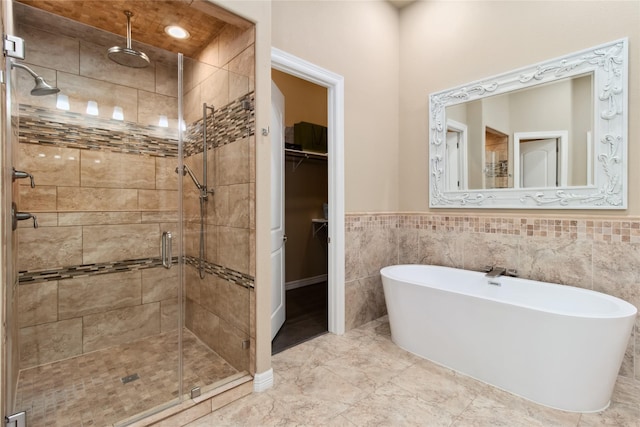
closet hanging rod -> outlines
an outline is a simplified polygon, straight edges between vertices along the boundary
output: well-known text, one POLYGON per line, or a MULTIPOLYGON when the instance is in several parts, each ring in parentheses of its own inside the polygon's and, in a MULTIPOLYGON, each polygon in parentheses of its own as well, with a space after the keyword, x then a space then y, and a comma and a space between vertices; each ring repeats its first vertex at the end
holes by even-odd
POLYGON ((286 155, 287 154, 296 157, 310 158, 325 159, 328 157, 328 153, 323 153, 308 151, 295 150, 293 149, 285 148, 284 150, 286 155))
POLYGON ((296 157, 300 159, 292 166, 292 170, 294 173, 301 164, 304 160, 308 159, 312 159, 327 160, 327 153, 321 153, 288 149, 285 148, 285 155, 292 157, 296 157))

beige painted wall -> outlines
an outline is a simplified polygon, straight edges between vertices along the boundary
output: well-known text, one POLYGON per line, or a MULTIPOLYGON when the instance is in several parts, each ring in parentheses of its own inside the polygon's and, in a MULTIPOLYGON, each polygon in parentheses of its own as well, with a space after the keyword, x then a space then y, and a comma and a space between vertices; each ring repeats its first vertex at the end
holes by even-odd
MULTIPOLYGON (((428 211, 428 97, 431 93, 480 79, 624 37, 629 37, 630 55, 629 80, 629 165, 639 164, 640 154, 636 142, 640 137, 640 122, 633 119, 639 115, 640 99, 636 76, 640 73, 640 3, 636 1, 517 1, 419 1, 402 9, 400 16, 400 153, 399 184, 400 192, 399 211, 428 211)), ((639 168, 629 167, 629 209, 625 211, 598 211, 597 215, 628 216, 640 216, 639 168)), ((592 211, 573 211, 564 211, 570 215, 594 213, 592 211)), ((541 214, 559 214, 547 211, 535 211, 541 214)), ((370 197, 363 187, 363 197, 370 197)), ((433 212, 447 212, 442 208, 433 212)), ((347 169, 352 165, 347 158, 347 169)))
POLYGON ((323 87, 277 70, 272 69, 271 76, 274 82, 285 96, 285 126, 290 127, 299 122, 303 121, 320 125, 327 127, 327 89, 323 87))
POLYGON ((275 47, 343 76, 345 81, 345 212, 380 211, 392 211, 398 209, 398 98, 399 76, 398 50, 399 36, 397 11, 386 1, 274 1, 272 7, 273 21, 272 42, 275 47))

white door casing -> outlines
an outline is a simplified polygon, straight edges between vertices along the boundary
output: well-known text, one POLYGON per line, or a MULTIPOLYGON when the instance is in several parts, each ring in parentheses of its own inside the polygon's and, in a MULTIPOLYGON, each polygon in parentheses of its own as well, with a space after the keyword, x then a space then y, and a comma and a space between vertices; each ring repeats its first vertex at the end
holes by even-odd
POLYGON ((457 132, 448 130, 446 134, 446 148, 445 152, 447 168, 447 173, 445 179, 445 188, 449 191, 455 191, 460 189, 459 166, 458 158, 459 156, 459 133, 457 132))
POLYGON ((344 192, 344 81, 343 77, 276 48, 272 47, 271 52, 272 68, 327 88, 328 126, 328 202, 329 206, 328 249, 328 327, 330 333, 343 334, 345 330, 345 217, 344 192))
POLYGON ((468 166, 467 153, 467 125, 448 118, 447 123, 447 168, 452 167, 456 170, 455 174, 446 177, 449 181, 448 186, 449 190, 466 190, 469 186, 467 175, 468 166))
POLYGON ((446 176, 447 182, 445 183, 446 187, 449 191, 462 190, 466 190, 468 186, 467 172, 468 168, 467 153, 467 125, 448 118, 447 123, 447 139, 446 156, 447 168, 453 168, 454 172, 446 176))
POLYGON ((285 128, 284 121, 284 111, 285 100, 282 93, 272 80, 271 85, 271 185, 271 268, 272 272, 271 305, 271 341, 273 339, 284 323, 286 316, 285 269, 285 245, 284 208, 284 135, 285 128))

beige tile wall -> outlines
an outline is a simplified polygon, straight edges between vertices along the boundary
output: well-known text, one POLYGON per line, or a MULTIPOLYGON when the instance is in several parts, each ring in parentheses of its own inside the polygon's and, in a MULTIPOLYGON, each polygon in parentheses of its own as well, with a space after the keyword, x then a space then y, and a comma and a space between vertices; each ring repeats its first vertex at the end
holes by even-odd
POLYGON ((252 292, 248 289, 211 274, 206 274, 204 279, 200 279, 196 268, 190 265, 186 265, 186 279, 188 283, 185 316, 185 325, 190 330, 211 348, 217 352, 234 367, 239 370, 249 370, 250 350, 242 348, 242 342, 252 338, 250 330, 250 300, 252 292))
MULTIPOLYGON (((106 263, 131 259, 159 258, 160 254, 160 235, 163 230, 177 230, 177 192, 175 183, 169 184, 169 177, 178 182, 174 168, 178 160, 118 153, 71 150, 74 154, 65 153, 64 167, 60 167, 53 156, 64 150, 21 144, 18 167, 31 172, 37 180, 35 190, 22 182, 20 204, 39 217, 39 229, 22 222, 18 231, 18 262, 20 271, 41 270, 95 263, 106 263), (122 176, 137 174, 130 182, 122 176), (47 189, 48 198, 42 197, 42 188, 47 189)), ((177 298, 178 268, 171 270, 155 269, 81 277, 51 282, 19 285, 21 368, 45 363, 154 334, 177 327, 178 321, 177 298)))
MULTIPOLYGON (((18 148, 16 168, 34 174, 36 187, 31 189, 25 179, 20 182, 18 208, 33 213, 38 217, 40 227, 36 229, 24 221, 18 230, 18 264, 21 272, 63 268, 94 263, 109 263, 135 259, 152 259, 160 257, 160 237, 163 230, 177 231, 178 179, 176 172, 177 159, 140 154, 91 149, 67 148, 63 146, 21 143, 18 148)), ((178 269, 152 268, 100 275, 92 275, 35 283, 24 282, 19 286, 20 362, 22 368, 50 362, 173 329, 178 326, 178 269)), ((170 125, 177 126, 177 68, 155 64, 143 70, 120 67, 106 58, 103 48, 85 41, 49 33, 24 25, 19 31, 26 41, 28 60, 70 98, 70 112, 84 114, 88 100, 97 100, 99 107, 99 118, 108 130, 114 106, 122 106, 126 122, 157 126, 160 113, 169 117, 170 125)), ((32 81, 20 82, 19 103, 55 110, 55 97, 31 97, 28 93, 32 81)))
POLYGON ((34 366, 145 337, 177 328, 178 324, 177 296, 178 268, 167 270, 161 267, 151 269, 89 276, 61 280, 18 285, 20 336, 20 356, 21 368, 34 366))
MULTIPOLYGON (((386 312, 379 271, 383 266, 406 263, 431 264, 477 270, 489 264, 517 269, 520 277, 592 289, 619 297, 640 308, 640 218, 614 220, 595 217, 569 219, 519 215, 462 215, 400 214, 349 214, 346 218, 346 316, 348 329, 356 327, 386 312)), ((637 322, 621 370, 622 375, 640 380, 640 322, 637 322)))
MULTIPOLYGON (((34 229, 21 222, 19 232, 19 269, 29 271, 160 256, 160 232, 176 229, 178 201, 177 159, 108 151, 57 147, 53 145, 20 144, 17 167, 35 175, 37 187, 33 189, 20 182, 20 210, 36 213, 41 228, 34 229)), ((150 269, 20 285, 21 367, 31 366, 114 345, 177 327, 178 311, 177 270, 150 269)), ((70 112, 84 114, 88 100, 98 101, 100 119, 110 120, 115 105, 123 108, 125 121, 157 126, 159 115, 168 116, 170 126, 177 127, 177 68, 156 63, 145 69, 123 68, 106 59, 102 46, 24 26, 19 30, 26 41, 29 64, 70 98, 70 112)), ((244 137, 209 151, 209 185, 217 192, 207 203, 207 261, 246 275, 255 275, 255 219, 253 198, 255 194, 254 152, 255 142, 248 129, 244 137)), ((248 369, 252 353, 241 348, 242 341, 254 338, 250 328, 250 290, 208 274, 205 281, 219 284, 208 288, 193 271, 187 275, 187 326, 239 369, 248 369), (224 307, 212 301, 225 301, 224 307)), ((227 28, 199 58, 203 62, 185 61, 186 123, 200 120, 203 101, 218 108, 254 90, 254 30, 239 32, 227 28)), ((185 249, 186 255, 198 257, 199 237, 199 202, 193 183, 187 179, 184 186, 185 249)), ((19 102, 55 110, 55 97, 30 97, 30 79, 20 76, 19 102)), ((202 178, 201 153, 184 160, 202 178)))

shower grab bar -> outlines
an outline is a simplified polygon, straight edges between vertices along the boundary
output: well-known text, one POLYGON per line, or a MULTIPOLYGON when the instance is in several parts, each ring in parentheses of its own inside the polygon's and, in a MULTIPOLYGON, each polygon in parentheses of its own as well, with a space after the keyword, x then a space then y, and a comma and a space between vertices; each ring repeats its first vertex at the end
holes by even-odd
POLYGON ((164 231, 162 235, 161 256, 162 260, 162 264, 166 269, 170 269, 172 265, 172 236, 171 232, 164 231))

